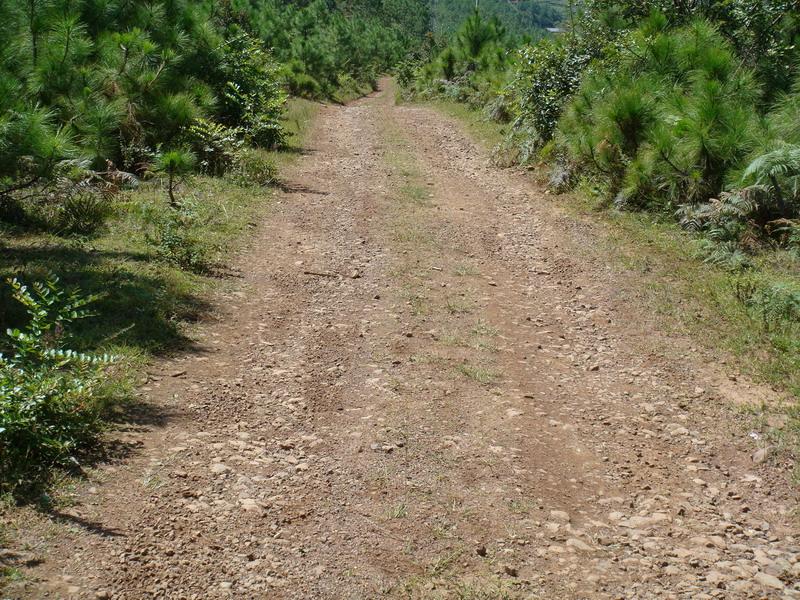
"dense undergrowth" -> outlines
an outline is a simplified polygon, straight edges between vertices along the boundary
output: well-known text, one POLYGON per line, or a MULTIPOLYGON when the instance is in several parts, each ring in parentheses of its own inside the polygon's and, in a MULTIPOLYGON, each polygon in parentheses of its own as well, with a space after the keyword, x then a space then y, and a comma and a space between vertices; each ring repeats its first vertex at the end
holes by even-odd
POLYGON ((740 355, 757 356, 757 370, 776 386, 800 395, 800 220, 800 142, 797 123, 800 89, 797 44, 800 34, 798 15, 787 2, 647 3, 596 0, 585 4, 581 17, 564 22, 564 34, 522 44, 476 13, 466 21, 453 41, 398 74, 407 96, 460 102, 483 112, 486 119, 502 124, 506 133, 495 149, 498 162, 541 165, 549 171, 549 188, 558 194, 575 190, 612 215, 640 215, 643 229, 682 227, 684 243, 665 242, 664 251, 679 260, 706 263, 698 281, 684 291, 708 307, 707 317, 729 323, 718 331, 740 355))
POLYGON ((342 90, 351 93, 371 83, 403 55, 421 34, 427 14, 421 2, 390 0, 375 7, 353 5, 347 13, 318 0, 307 5, 268 1, 220 3, 208 1, 165 0, 151 3, 104 0, 32 0, 24 3, 2 0, 0 12, 5 17, 0 25, 0 208, 7 221, 21 218, 20 198, 52 191, 61 197, 85 195, 94 192, 100 179, 106 188, 130 184, 154 171, 195 170, 217 174, 235 164, 238 146, 273 148, 284 142, 279 120, 288 92, 314 98, 332 98, 342 90))

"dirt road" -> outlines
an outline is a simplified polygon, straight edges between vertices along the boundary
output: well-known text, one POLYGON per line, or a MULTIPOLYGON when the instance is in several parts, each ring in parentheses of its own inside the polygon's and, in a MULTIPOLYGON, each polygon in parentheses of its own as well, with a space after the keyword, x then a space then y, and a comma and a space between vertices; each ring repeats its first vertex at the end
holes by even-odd
POLYGON ((133 459, 103 468, 34 552, 44 560, 13 593, 32 598, 250 598, 283 599, 461 598, 800 598, 800 548, 793 527, 797 495, 774 464, 752 462, 756 444, 730 407, 731 388, 685 340, 663 335, 648 320, 632 277, 610 268, 592 248, 594 232, 558 214, 527 176, 495 168, 456 123, 426 107, 396 105, 385 91, 347 106, 323 108, 308 151, 287 174, 288 185, 239 260, 241 288, 220 298, 219 320, 203 328, 199 351, 164 366, 148 388, 166 421, 129 434, 143 444, 133 459))

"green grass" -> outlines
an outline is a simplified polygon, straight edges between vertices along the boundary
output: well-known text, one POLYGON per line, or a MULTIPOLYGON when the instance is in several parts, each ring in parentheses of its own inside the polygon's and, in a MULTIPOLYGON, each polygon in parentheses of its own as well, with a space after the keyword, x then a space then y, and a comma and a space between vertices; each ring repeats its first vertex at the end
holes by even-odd
POLYGON ((480 271, 474 265, 468 264, 461 264, 456 266, 454 270, 454 275, 461 277, 475 277, 480 275, 480 271))
POLYGON ((331 99, 333 102, 345 104, 372 93, 377 88, 372 83, 366 82, 359 82, 348 76, 341 76, 338 88, 331 99))
POLYGON ((450 315, 457 315, 468 314, 474 311, 475 306, 474 302, 465 298, 457 296, 451 296, 446 299, 445 304, 445 308, 450 315))
MULTIPOLYGON (((18 568, 14 566, 7 561, 0 559, 0 592, 7 585, 24 580, 24 573, 18 568)), ((6 525, 0 522, 0 548, 8 548, 12 537, 6 525)), ((13 505, 13 500, 5 497, 0 497, 0 509, 7 510, 13 505)))
MULTIPOLYGON (((769 253, 756 257, 754 267, 743 273, 731 272, 704 262, 698 241, 679 229, 676 225, 662 222, 642 214, 612 213, 600 216, 611 228, 604 247, 623 265, 639 273, 650 285, 644 289, 649 303, 666 324, 683 330, 710 349, 723 349, 733 354, 739 367, 752 376, 796 398, 800 397, 800 323, 776 317, 763 318, 762 311, 744 301, 749 294, 741 292, 743 288, 766 289, 779 284, 798 285, 797 277, 789 271, 775 267, 775 254, 769 253)), ((588 208, 575 198, 570 198, 570 209, 584 215, 588 208)))
POLYGON ((498 379, 499 375, 495 372, 484 367, 468 364, 470 363, 461 363, 455 368, 463 375, 481 384, 489 384, 494 382, 498 379))
POLYGON ((401 197, 421 206, 430 206, 431 204, 430 198, 431 193, 427 187, 412 183, 407 183, 401 187, 401 197))
POLYGON ((400 519, 404 518, 408 516, 408 506, 404 503, 400 503, 395 506, 391 507, 388 512, 388 518, 393 519, 400 519))

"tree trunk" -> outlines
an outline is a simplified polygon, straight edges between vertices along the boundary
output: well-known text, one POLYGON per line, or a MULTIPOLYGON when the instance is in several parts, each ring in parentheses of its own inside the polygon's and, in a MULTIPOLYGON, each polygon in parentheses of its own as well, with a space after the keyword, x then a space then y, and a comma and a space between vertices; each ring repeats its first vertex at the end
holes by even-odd
POLYGON ((177 208, 177 203, 174 194, 174 173, 172 170, 169 172, 168 193, 171 207, 177 208))

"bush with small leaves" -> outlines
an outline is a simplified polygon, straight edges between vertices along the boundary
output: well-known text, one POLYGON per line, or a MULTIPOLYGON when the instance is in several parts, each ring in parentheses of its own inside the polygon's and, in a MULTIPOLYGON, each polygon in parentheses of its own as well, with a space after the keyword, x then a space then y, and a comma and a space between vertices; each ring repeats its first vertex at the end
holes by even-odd
POLYGON ((221 118, 224 123, 232 127, 240 127, 248 143, 259 147, 272 148, 279 146, 284 140, 284 134, 280 118, 284 110, 287 97, 280 84, 278 75, 279 69, 262 41, 255 38, 242 31, 230 39, 225 46, 221 69, 226 81, 222 92, 221 118))
POLYGON ((274 184, 277 180, 278 176, 277 168, 274 162, 266 155, 264 151, 257 149, 243 149, 237 154, 235 166, 231 171, 232 178, 240 185, 245 186, 258 186, 262 187, 274 184))
POLYGON ((208 248, 197 236, 194 225, 196 217, 195 212, 189 203, 169 207, 153 221, 153 232, 147 236, 149 243, 153 245, 159 258, 164 261, 194 273, 205 273, 209 270, 208 253, 208 248))
POLYGON ((197 159, 197 165, 202 173, 209 175, 220 176, 224 174, 233 167, 237 159, 237 153, 243 145, 241 129, 228 127, 205 119, 199 119, 189 127, 187 134, 188 141, 193 153, 197 159))
POLYGON ((593 56, 589 50, 578 48, 562 40, 546 38, 534 45, 528 45, 520 49, 515 73, 509 87, 509 92, 514 101, 515 130, 525 130, 525 138, 531 138, 536 146, 547 143, 552 137, 565 104, 578 87, 583 73, 593 56))
POLYGON ((105 368, 116 360, 112 356, 79 353, 67 348, 69 341, 69 326, 77 320, 93 316, 86 308, 97 296, 83 296, 79 290, 65 292, 56 276, 28 287, 16 279, 8 280, 13 298, 23 305, 30 319, 24 328, 7 330, 8 355, 0 355, 0 491, 20 495, 46 482, 55 467, 70 469, 79 465, 80 453, 94 443, 102 425, 99 412, 105 368))

